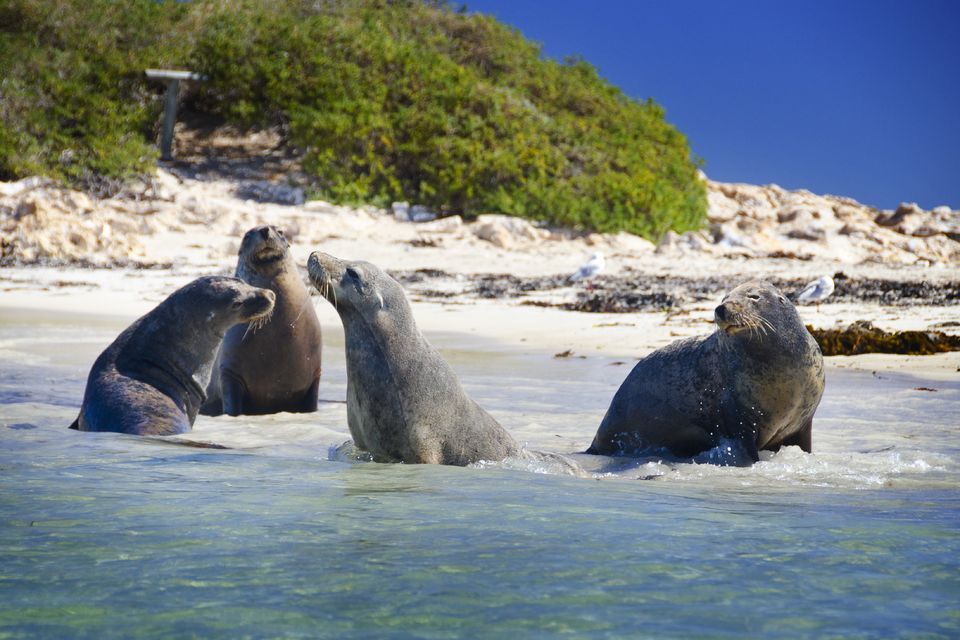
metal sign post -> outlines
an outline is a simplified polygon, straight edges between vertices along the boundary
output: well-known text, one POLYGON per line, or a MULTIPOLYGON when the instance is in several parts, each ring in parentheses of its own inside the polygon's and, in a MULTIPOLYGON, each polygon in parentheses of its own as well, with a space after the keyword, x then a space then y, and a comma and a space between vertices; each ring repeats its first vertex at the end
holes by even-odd
POLYGON ((181 80, 203 81, 206 77, 194 72, 156 69, 147 69, 145 73, 147 78, 166 82, 165 108, 161 136, 161 160, 172 160, 172 146, 179 91, 179 84, 181 80))

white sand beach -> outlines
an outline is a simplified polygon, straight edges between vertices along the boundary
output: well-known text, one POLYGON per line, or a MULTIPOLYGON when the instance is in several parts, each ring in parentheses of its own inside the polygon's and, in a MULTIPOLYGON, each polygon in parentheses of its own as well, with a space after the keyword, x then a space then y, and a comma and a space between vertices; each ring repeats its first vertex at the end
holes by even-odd
MULTIPOLYGON (((721 296, 685 302, 671 309, 628 313, 588 313, 529 305, 530 299, 551 305, 590 291, 590 282, 579 282, 519 296, 484 299, 463 294, 467 280, 486 274, 511 274, 522 278, 571 275, 594 252, 607 256, 603 277, 630 277, 631 288, 640 293, 652 279, 674 276, 721 279, 727 291, 748 278, 806 280, 842 272, 847 278, 907 282, 952 283, 960 265, 960 243, 955 240, 960 213, 943 208, 929 212, 902 207, 896 212, 878 212, 847 199, 765 187, 709 183, 710 231, 669 235, 658 245, 629 234, 599 234, 547 228, 506 216, 483 216, 469 223, 456 216, 425 222, 402 220, 388 209, 341 207, 318 201, 282 205, 238 197, 252 185, 218 177, 184 178, 161 168, 156 178, 101 201, 33 179, 0 185, 0 219, 6 266, 0 270, 1 310, 24 309, 137 317, 194 276, 232 272, 241 235, 256 224, 274 224, 286 230, 300 265, 314 249, 345 258, 368 260, 392 272, 437 271, 441 277, 431 286, 444 288, 444 297, 420 295, 417 283, 407 287, 423 332, 449 331, 497 340, 513 348, 588 357, 599 354, 633 360, 676 339, 713 331, 712 311, 721 296)), ((837 328, 864 319, 886 330, 939 330, 957 334, 958 307, 955 303, 910 305, 828 299, 823 305, 799 307, 805 323, 818 328, 837 328)), ((955 379, 960 368, 960 352, 929 356, 867 355, 828 358, 829 367, 882 371, 909 371, 928 378, 955 379)), ((318 296, 317 308, 326 331, 341 331, 335 311, 318 296)))

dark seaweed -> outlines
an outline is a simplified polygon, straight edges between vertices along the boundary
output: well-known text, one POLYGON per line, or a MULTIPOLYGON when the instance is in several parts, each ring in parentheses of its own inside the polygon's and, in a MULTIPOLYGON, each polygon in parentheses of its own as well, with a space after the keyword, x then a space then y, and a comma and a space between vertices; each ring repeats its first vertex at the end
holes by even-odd
POLYGON ((858 321, 843 329, 815 329, 809 325, 807 328, 817 341, 824 356, 843 355, 856 355, 868 353, 883 353, 913 355, 926 355, 951 351, 960 351, 960 336, 951 336, 939 331, 896 331, 888 332, 873 326, 869 321, 858 321))
MULTIPOLYGON (((629 270, 619 276, 601 276, 587 283, 570 283, 564 275, 527 277, 505 274, 454 275, 438 270, 422 270, 391 274, 405 286, 412 285, 417 294, 426 297, 450 297, 450 290, 434 291, 431 285, 440 280, 460 282, 459 295, 488 299, 507 299, 522 298, 531 293, 549 291, 572 286, 576 291, 575 300, 564 302, 547 302, 539 300, 525 300, 524 304, 553 307, 585 312, 621 313, 670 310, 690 302, 719 301, 726 292, 753 277, 749 274, 728 277, 706 276, 701 278, 645 274, 629 270)), ((873 302, 891 306, 936 306, 960 304, 960 281, 939 282, 874 279, 856 279, 839 272, 834 275, 836 290, 825 304, 840 302, 873 302)), ((770 282, 792 298, 807 284, 808 279, 769 278, 770 282)))

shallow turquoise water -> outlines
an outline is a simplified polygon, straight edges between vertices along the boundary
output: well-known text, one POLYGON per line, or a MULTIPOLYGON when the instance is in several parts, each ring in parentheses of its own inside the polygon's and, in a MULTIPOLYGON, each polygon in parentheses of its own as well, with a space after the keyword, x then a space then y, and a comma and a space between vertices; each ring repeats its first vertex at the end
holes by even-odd
MULTIPOLYGON (((0 621, 0 637, 556 637, 959 637, 960 628, 960 384, 828 371, 828 388, 815 425, 815 455, 788 448, 748 469, 574 456, 591 473, 586 478, 540 472, 521 460, 471 469, 331 461, 329 450, 347 438, 342 404, 328 401, 314 416, 198 420, 194 438, 233 445, 233 451, 197 449, 117 434, 81 434, 64 429, 75 416, 89 364, 126 321, 106 319, 73 323, 0 310, 0 621)), ((430 337, 442 347, 475 398, 532 448, 568 454, 585 448, 614 390, 629 368, 598 357, 565 361, 451 334, 430 337)), ((343 398, 342 348, 328 331, 322 398, 343 398)))

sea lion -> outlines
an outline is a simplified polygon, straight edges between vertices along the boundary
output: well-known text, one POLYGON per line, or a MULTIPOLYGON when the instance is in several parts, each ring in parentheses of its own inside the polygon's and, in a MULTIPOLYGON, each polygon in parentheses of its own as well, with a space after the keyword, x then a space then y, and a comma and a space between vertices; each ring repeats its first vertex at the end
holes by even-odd
MULTIPOLYGON (((812 420, 824 389, 823 359, 817 343, 805 328, 793 304, 781 292, 767 282, 751 281, 734 288, 715 310, 716 331, 710 335, 678 341, 646 356, 637 364, 616 393, 587 454, 641 456, 664 448, 674 455, 687 458, 719 446, 724 438, 739 445, 752 461, 759 461, 759 449, 776 450, 785 445, 797 445, 809 453, 812 448, 812 420)), ((733 461, 739 463, 743 459, 734 452, 733 461)))
POLYGON ((312 283, 325 298, 335 306, 345 329, 348 428, 356 446, 370 453, 375 461, 464 465, 482 460, 497 461, 519 453, 520 448, 498 422, 467 396, 453 370, 423 336, 416 325, 407 299, 400 285, 374 265, 366 262, 345 262, 327 254, 314 252, 308 261, 308 272, 312 283))
POLYGON ((250 415, 283 412, 312 412, 317 410, 319 384, 321 373, 321 327, 307 289, 299 273, 283 231, 273 226, 257 226, 244 235, 239 252, 235 276, 251 285, 271 290, 277 296, 270 322, 250 331, 242 324, 228 330, 220 349, 207 392, 207 400, 199 411, 204 415, 250 415))
POLYGON ((189 431, 205 398, 204 390, 209 381, 215 355, 227 329, 236 324, 265 319, 273 309, 275 294, 271 291, 253 287, 236 278, 216 276, 199 278, 176 291, 120 334, 94 362, 89 375, 79 416, 70 428, 86 431, 109 431, 140 435, 172 435, 189 431))

